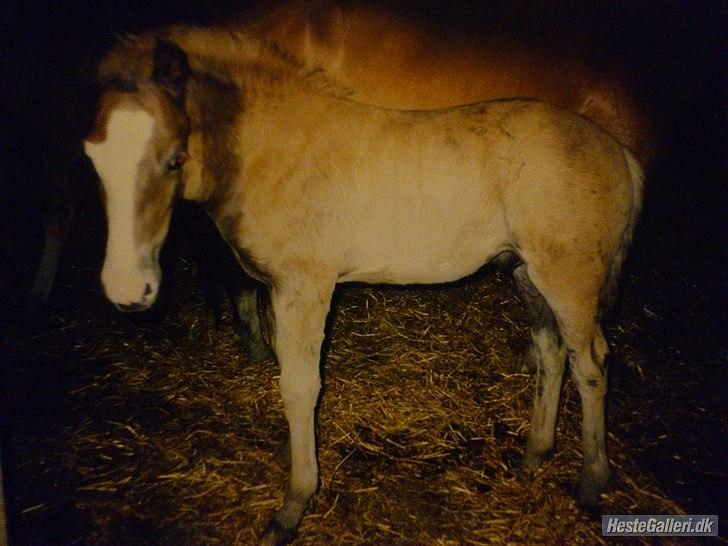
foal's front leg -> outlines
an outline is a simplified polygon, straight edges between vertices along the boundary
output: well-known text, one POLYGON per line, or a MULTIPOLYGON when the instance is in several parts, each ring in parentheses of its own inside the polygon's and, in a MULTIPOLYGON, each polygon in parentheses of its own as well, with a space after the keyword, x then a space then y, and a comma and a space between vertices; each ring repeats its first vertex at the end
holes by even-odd
POLYGON ((268 526, 262 540, 262 544, 282 544, 292 539, 318 483, 315 437, 315 411, 320 389, 320 357, 326 319, 335 282, 333 279, 303 279, 277 284, 271 295, 275 325, 273 337, 273 345, 281 367, 280 387, 290 434, 291 466, 289 482, 283 506, 268 526))

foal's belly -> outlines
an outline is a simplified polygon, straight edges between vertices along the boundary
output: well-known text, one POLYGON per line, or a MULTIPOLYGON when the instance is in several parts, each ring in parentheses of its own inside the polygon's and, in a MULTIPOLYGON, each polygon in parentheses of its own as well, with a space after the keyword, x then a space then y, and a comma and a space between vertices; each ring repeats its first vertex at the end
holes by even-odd
POLYGON ((377 234, 370 233, 368 238, 360 243, 356 253, 348 261, 348 266, 339 278, 339 282, 355 282, 401 284, 434 284, 454 281, 472 274, 498 254, 510 246, 506 236, 501 230, 490 230, 484 225, 481 229, 471 230, 467 237, 460 232, 427 231, 416 233, 412 233, 384 230, 377 234))
POLYGON ((436 259, 428 261, 416 260, 409 262, 401 261, 378 265, 374 264, 342 274, 339 278, 339 282, 361 282, 373 284, 434 284, 445 283, 458 280, 473 273, 490 260, 491 256, 483 256, 476 260, 460 261, 454 263, 445 259, 436 259))

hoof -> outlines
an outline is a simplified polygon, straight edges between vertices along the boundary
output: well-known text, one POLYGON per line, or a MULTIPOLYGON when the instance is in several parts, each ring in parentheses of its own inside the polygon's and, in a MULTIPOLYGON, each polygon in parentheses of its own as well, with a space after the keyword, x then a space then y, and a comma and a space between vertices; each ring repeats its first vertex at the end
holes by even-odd
POLYGON ((550 459, 554 453, 553 448, 544 452, 538 453, 525 452, 521 460, 521 470, 528 474, 532 473, 540 467, 542 463, 550 459))
POLYGON ((602 474, 604 475, 588 476, 583 475, 578 486, 577 497, 577 501, 581 509, 590 515, 598 515, 596 511, 599 509, 599 500, 600 496, 607 488, 611 481, 611 473, 608 471, 602 474))
POLYGON ((277 519, 273 518, 266 527, 261 538, 260 543, 263 546, 272 546, 283 545, 291 543, 297 534, 296 528, 290 529, 284 528, 277 519))

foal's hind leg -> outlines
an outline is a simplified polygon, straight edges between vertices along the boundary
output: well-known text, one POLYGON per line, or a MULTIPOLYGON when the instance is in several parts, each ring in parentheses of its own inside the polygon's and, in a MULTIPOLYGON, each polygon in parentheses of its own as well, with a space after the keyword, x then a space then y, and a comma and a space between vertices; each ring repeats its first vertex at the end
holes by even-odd
POLYGON ((574 343, 569 345, 569 356, 572 373, 576 381, 582 401, 582 432, 583 454, 582 474, 579 486, 579 501, 582 506, 591 507, 596 505, 600 494, 610 480, 610 473, 605 448, 605 399, 607 388, 607 371, 604 365, 608 347, 600 326, 594 322, 591 336, 575 336, 574 343))
POLYGON ((536 369, 536 387, 533 405, 533 413, 526 451, 522 460, 523 467, 528 470, 533 470, 553 452, 555 429, 566 357, 566 353, 554 314, 544 298, 528 277, 527 264, 521 264, 513 272, 519 292, 526 306, 531 324, 532 345, 529 349, 529 357, 536 369))
POLYGON ((596 505, 600 494, 607 485, 610 475, 605 447, 605 398, 607 387, 606 369, 604 363, 608 350, 601 328, 597 322, 598 301, 602 278, 588 267, 578 267, 563 260, 549 269, 529 267, 530 278, 549 304, 557 319, 561 336, 566 347, 572 372, 579 391, 582 403, 582 434, 583 456, 582 474, 579 486, 579 499, 581 506, 590 507, 596 505))

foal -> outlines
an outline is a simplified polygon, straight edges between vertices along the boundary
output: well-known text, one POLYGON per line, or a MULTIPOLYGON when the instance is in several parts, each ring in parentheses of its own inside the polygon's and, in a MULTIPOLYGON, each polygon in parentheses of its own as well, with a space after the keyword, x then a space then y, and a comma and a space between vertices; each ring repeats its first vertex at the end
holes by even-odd
POLYGON ((532 316, 532 354, 538 367, 532 424, 522 464, 532 469, 552 450, 560 387, 567 355, 583 404, 583 465, 578 497, 585 506, 595 504, 609 477, 605 446, 604 398, 607 384, 604 362, 608 347, 598 321, 600 308, 614 287, 640 210, 643 174, 630 152, 600 128, 577 115, 538 102, 519 100, 493 101, 433 111, 397 111, 359 104, 341 97, 340 89, 319 72, 308 72, 272 46, 243 34, 178 27, 125 41, 103 60, 98 77, 104 87, 95 126, 85 143, 103 184, 109 230, 102 280, 108 298, 124 311, 140 311, 154 304, 161 278, 158 256, 166 236, 175 196, 201 202, 235 253, 244 270, 270 287, 273 318, 273 346, 281 368, 280 387, 290 431, 291 473, 284 504, 267 529, 263 542, 276 543, 291 539, 319 482, 315 443, 315 411, 320 389, 319 365, 325 322, 335 284, 349 281, 404 284, 449 282, 470 274, 490 260, 506 252, 518 257, 514 275, 532 316))

